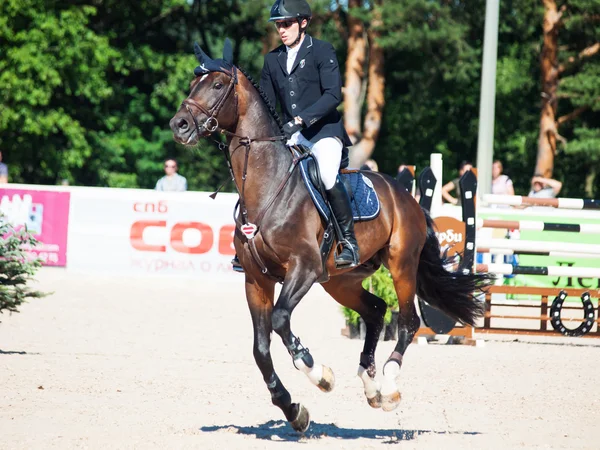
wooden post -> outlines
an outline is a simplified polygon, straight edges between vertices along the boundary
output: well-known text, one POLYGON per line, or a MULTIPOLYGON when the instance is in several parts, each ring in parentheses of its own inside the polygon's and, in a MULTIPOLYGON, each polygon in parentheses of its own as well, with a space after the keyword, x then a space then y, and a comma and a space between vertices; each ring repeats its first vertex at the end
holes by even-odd
POLYGON ((491 327, 491 305, 492 295, 490 291, 488 290, 485 295, 485 309, 484 324, 484 328, 486 329, 490 329, 491 327))
POLYGON ((540 329, 543 331, 547 331, 547 319, 544 318, 548 316, 548 296, 546 295, 542 295, 541 298, 541 310, 540 329))

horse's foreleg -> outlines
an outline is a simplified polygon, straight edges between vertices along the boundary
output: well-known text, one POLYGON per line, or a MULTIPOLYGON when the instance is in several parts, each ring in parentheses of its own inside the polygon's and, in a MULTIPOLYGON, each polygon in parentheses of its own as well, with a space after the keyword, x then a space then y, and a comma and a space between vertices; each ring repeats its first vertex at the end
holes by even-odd
POLYGON ((286 276, 281 293, 278 299, 273 312, 273 329, 281 338, 292 358, 295 367, 306 374, 310 381, 323 391, 328 392, 333 389, 335 381, 334 375, 330 368, 314 362, 313 358, 308 349, 300 343, 300 339, 291 332, 291 315, 294 309, 317 279, 319 274, 308 268, 313 266, 319 267, 320 261, 313 265, 307 264, 307 258, 298 259, 303 262, 291 265, 286 276))
POLYGON ((363 351, 360 356, 360 361, 357 374, 363 383, 365 395, 370 406, 374 408, 381 407, 380 383, 375 378, 376 374, 375 353, 381 331, 383 327, 383 320, 387 306, 383 300, 362 288, 362 276, 358 276, 354 272, 336 277, 323 285, 326 291, 339 303, 357 312, 362 318, 366 326, 366 333, 363 351))
POLYGON ((292 422, 302 416, 301 406, 291 402, 291 396, 282 383, 275 372, 270 352, 274 290, 274 284, 268 281, 261 285, 247 277, 245 286, 247 299, 253 323, 254 337, 253 353, 257 365, 270 392, 273 404, 281 409, 288 421, 292 422))

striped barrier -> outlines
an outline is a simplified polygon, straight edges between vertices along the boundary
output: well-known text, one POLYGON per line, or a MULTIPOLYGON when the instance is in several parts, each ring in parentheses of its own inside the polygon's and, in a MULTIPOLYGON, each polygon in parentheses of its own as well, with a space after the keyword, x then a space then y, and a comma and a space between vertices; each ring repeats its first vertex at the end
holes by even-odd
POLYGON ((600 256, 593 254, 579 253, 573 252, 551 251, 538 250, 534 251, 517 250, 506 248, 489 248, 477 247, 477 253, 489 253, 497 255, 520 255, 543 256, 547 256, 557 258, 581 258, 583 259, 588 258, 595 259, 600 258, 600 256))
POLYGON ((477 272, 484 272, 505 275, 546 275, 555 277, 559 277, 563 276, 567 277, 590 278, 600 278, 600 268, 587 268, 567 266, 514 266, 510 264, 493 264, 477 264, 476 269, 477 272))
POLYGON ((524 220, 516 221, 483 219, 477 219, 477 228, 496 228, 514 230, 547 231, 569 232, 587 234, 600 234, 600 224, 575 224, 553 223, 538 221, 530 221, 524 220))
MULTIPOLYGON (((476 333, 498 333, 554 335, 558 333, 568 336, 600 337, 600 309, 599 305, 597 316, 591 298, 598 299, 600 305, 600 289, 544 288, 525 286, 494 285, 485 294, 486 309, 483 328, 476 328, 476 333), (517 295, 526 295, 530 300, 501 300, 495 296, 492 300, 492 294, 517 295), (578 296, 584 307, 564 303, 568 296, 578 296), (563 313, 572 312, 571 310, 583 311, 583 318, 563 317, 563 313), (515 314, 514 308, 529 308, 527 314, 515 314), (569 321, 579 323, 575 328, 568 328, 564 323, 569 321), (531 319, 538 321, 537 329, 531 326, 531 319)), ((483 238, 480 234, 475 243, 477 249, 471 250, 465 246, 465 254, 478 252, 505 255, 519 255, 564 256, 582 258, 600 258, 600 245, 557 241, 530 241, 515 239, 507 239, 483 238)), ((525 266, 491 263, 472 265, 473 269, 478 272, 502 275, 533 275, 574 278, 591 278, 600 279, 600 267, 546 266, 525 266)), ((600 224, 570 224, 529 220, 501 220, 479 219, 473 214, 464 219, 466 225, 473 225, 480 230, 484 228, 512 230, 546 231, 588 234, 600 234, 600 224)), ((546 206, 555 208, 600 210, 600 201, 580 199, 544 199, 516 196, 494 195, 485 195, 482 200, 489 204, 520 206, 546 206)))
POLYGON ((565 242, 537 241, 528 241, 511 239, 480 238, 476 244, 484 248, 507 249, 523 252, 535 252, 540 251, 549 252, 551 251, 590 254, 600 258, 600 245, 594 244, 589 244, 565 242))
POLYGON ((484 202, 488 204, 518 206, 543 206, 564 209, 576 209, 581 210, 600 209, 600 200, 590 199, 560 198, 550 198, 552 199, 530 197, 492 194, 483 195, 484 202))

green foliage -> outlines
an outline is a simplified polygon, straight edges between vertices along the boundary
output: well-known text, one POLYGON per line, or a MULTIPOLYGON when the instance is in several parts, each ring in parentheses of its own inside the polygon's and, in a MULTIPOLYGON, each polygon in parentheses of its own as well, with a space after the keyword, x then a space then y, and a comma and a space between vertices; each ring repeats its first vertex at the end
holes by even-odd
POLYGON ((26 249, 35 246, 37 242, 25 228, 17 231, 0 217, 0 251, 0 314, 6 311, 11 312, 18 312, 18 307, 29 298, 39 298, 46 294, 30 289, 27 285, 41 265, 41 261, 37 259, 30 260, 26 253, 26 249))
MULTIPOLYGON (((382 265, 372 276, 364 280, 362 284, 364 289, 365 289, 384 300, 388 306, 384 318, 384 322, 386 325, 390 323, 392 315, 391 316, 391 311, 397 309, 398 303, 393 281, 390 272, 382 265)), ((345 317, 347 322, 354 325, 358 325, 360 317, 358 313, 346 307, 342 307, 342 311, 345 317)))
MULTIPOLYGON (((233 41, 235 61, 257 79, 263 62, 262 54, 273 46, 273 25, 267 22, 272 0, 174 0, 123 2, 108 0, 86 4, 56 0, 5 0, 0 3, 0 82, 3 94, 0 100, 0 149, 9 167, 11 181, 54 185, 64 179, 75 185, 152 188, 163 174, 162 163, 166 157, 176 157, 191 190, 213 190, 228 172, 214 142, 205 139, 192 151, 174 143, 168 123, 187 93, 196 63, 191 48, 196 40, 210 56, 219 56, 225 36, 233 41)), ((373 156, 382 171, 393 174, 401 162, 426 167, 432 152, 442 152, 445 161, 444 182, 454 178, 459 161, 476 157, 485 2, 412 0, 364 2, 364 7, 348 12, 346 1, 310 0, 314 14, 309 33, 334 43, 343 72, 347 51, 344 22, 349 13, 365 21, 366 26, 372 26, 372 7, 381 9, 383 20, 379 41, 385 50, 385 105, 380 136, 373 156)), ((536 157, 540 108, 540 59, 543 11, 541 2, 511 0, 500 3, 495 134, 494 151, 514 181, 517 193, 527 193, 536 157)), ((600 196, 597 125, 600 121, 600 55, 581 58, 580 53, 598 41, 600 5, 596 0, 559 0, 559 7, 566 6, 559 35, 561 74, 558 103, 559 116, 581 108, 586 109, 558 129, 567 142, 558 149, 555 173, 564 183, 562 196, 600 196)))

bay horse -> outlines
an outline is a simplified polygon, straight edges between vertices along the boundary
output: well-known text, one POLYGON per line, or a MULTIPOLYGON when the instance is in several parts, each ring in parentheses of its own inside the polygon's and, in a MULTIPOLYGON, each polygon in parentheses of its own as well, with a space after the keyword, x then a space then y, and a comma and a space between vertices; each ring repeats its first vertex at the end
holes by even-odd
POLYGON ((401 398, 397 383, 404 354, 420 325, 415 306, 415 295, 463 324, 472 325, 483 314, 482 303, 475 298, 475 293, 491 283, 485 275, 452 271, 446 267, 430 216, 396 180, 383 174, 367 171, 363 173, 373 184, 381 203, 380 215, 369 222, 356 222, 355 230, 360 249, 361 265, 351 269, 337 269, 331 253, 323 268, 319 245, 325 229, 324 223, 312 201, 296 167, 298 158, 284 145, 281 122, 259 87, 233 63, 230 43, 226 41, 223 59, 211 59, 196 44, 195 53, 200 63, 190 87, 190 93, 170 122, 175 141, 190 147, 214 132, 225 134, 228 145, 222 147, 240 196, 234 245, 245 272, 245 290, 254 330, 253 354, 271 396, 273 404, 280 408, 292 427, 299 432, 305 431, 310 423, 308 410, 301 404, 295 403, 275 372, 270 352, 272 330, 279 335, 291 356, 295 367, 305 373, 311 382, 326 392, 334 388, 334 375, 330 368, 316 363, 309 351, 291 331, 291 313, 315 282, 328 278, 321 285, 336 301, 360 314, 366 325, 366 336, 357 374, 363 382, 365 395, 370 406, 390 411, 397 407, 401 398), (398 300, 398 341, 384 366, 382 382, 376 379, 375 353, 386 310, 386 303, 362 287, 362 281, 376 271, 382 264, 390 270, 398 300), (284 284, 275 303, 274 288, 278 280, 284 284))

